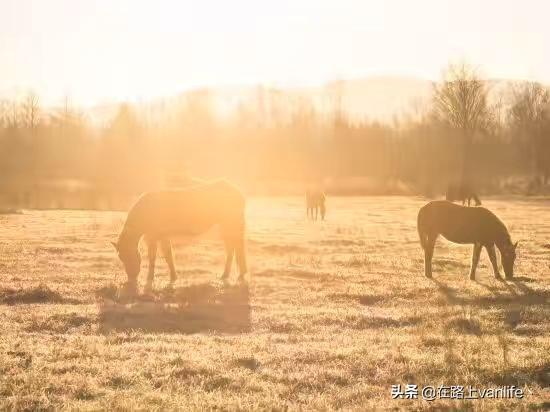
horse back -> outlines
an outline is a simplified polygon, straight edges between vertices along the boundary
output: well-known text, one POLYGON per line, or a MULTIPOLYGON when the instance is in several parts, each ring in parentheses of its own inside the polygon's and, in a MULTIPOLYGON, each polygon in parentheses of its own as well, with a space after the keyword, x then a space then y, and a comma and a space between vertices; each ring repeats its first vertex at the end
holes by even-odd
POLYGON ((189 234, 200 234, 216 224, 220 224, 224 226, 232 225, 239 226, 244 225, 245 198, 236 187, 225 181, 217 181, 212 183, 200 184, 176 190, 165 190, 146 193, 139 198, 128 214, 127 224, 137 228, 144 233, 155 233, 161 235, 166 235, 174 233, 189 234))
POLYGON ((324 192, 320 191, 312 191, 308 190, 307 192, 306 190, 306 203, 308 208, 317 207, 322 206, 325 202, 325 196, 324 192))
POLYGON ((478 207, 474 208, 457 205, 448 201, 433 201, 422 207, 419 212, 418 219, 419 231, 426 233, 435 235, 440 234, 450 241, 456 243, 462 243, 466 244, 473 243, 491 244, 498 240, 502 237, 507 235, 507 231, 504 225, 497 216, 487 209, 482 207, 478 207))

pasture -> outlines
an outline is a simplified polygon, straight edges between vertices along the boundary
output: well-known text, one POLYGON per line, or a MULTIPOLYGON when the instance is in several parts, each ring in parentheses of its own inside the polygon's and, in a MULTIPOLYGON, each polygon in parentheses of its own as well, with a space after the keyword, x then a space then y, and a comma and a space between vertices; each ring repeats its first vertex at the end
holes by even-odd
MULTIPOLYGON (((189 243, 185 238, 173 241, 178 279, 172 292, 163 289, 168 282, 168 269, 162 257, 158 257, 154 298, 116 304, 118 288, 127 278, 110 242, 115 240, 126 216, 123 212, 39 211, 0 215, 0 409, 207 409, 387 409, 474 408, 482 410, 547 408, 550 404, 550 201, 542 199, 484 199, 484 203, 505 221, 514 240, 520 240, 514 281, 495 281, 485 251, 482 255, 475 283, 468 279, 472 247, 453 245, 440 238, 435 248, 432 280, 423 277, 423 255, 416 230, 417 210, 426 200, 406 197, 327 198, 327 221, 306 221, 304 198, 250 198, 247 207, 247 246, 251 280, 248 286, 235 285, 235 268, 228 287, 219 281, 224 261, 223 244, 215 232, 189 243), (515 384, 526 390, 524 399, 449 400, 391 399, 391 385, 409 383, 424 385, 469 385, 483 389, 515 384)), ((144 245, 140 285, 145 283, 147 264, 144 245)))

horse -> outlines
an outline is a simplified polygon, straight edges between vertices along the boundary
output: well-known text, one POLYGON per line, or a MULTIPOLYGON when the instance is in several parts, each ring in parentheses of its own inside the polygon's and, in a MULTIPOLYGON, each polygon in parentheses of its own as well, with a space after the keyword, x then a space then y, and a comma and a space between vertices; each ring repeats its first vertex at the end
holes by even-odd
POLYGON ((467 183, 453 184, 452 183, 448 185, 446 193, 446 200, 451 202, 458 201, 462 201, 462 206, 466 205, 466 202, 469 207, 472 199, 475 201, 475 206, 480 206, 481 202, 479 198, 471 185, 467 183))
POLYGON ((217 224, 220 228, 225 247, 226 259, 222 280, 229 278, 234 255, 239 269, 239 281, 243 281, 247 270, 245 247, 245 198, 239 190, 227 181, 221 180, 208 183, 201 183, 177 190, 166 190, 144 193, 131 208, 117 241, 112 243, 115 248, 128 276, 128 288, 137 289, 137 279, 140 271, 141 257, 138 248, 139 240, 144 237, 148 247, 149 268, 145 291, 152 292, 157 246, 159 242, 170 271, 170 287, 176 282, 176 276, 170 238, 177 235, 196 236, 204 233, 217 224))
POLYGON ((495 246, 500 250, 501 262, 507 279, 511 279, 513 275, 513 269, 516 256, 517 242, 513 244, 509 233, 505 225, 496 215, 486 208, 480 207, 473 208, 457 205, 448 201, 441 200, 429 202, 418 211, 417 227, 421 245, 425 254, 425 277, 432 278, 431 264, 436 240, 440 234, 449 241, 460 244, 474 244, 470 276, 470 280, 475 280, 475 274, 481 251, 483 247, 487 250, 493 269, 495 278, 501 279, 496 257, 495 246))
POLYGON ((313 220, 317 220, 318 214, 320 212, 322 220, 324 220, 326 211, 325 201, 326 199, 325 194, 321 191, 317 191, 307 190, 306 193, 306 210, 307 216, 313 220), (315 215, 313 214, 315 210, 315 215))

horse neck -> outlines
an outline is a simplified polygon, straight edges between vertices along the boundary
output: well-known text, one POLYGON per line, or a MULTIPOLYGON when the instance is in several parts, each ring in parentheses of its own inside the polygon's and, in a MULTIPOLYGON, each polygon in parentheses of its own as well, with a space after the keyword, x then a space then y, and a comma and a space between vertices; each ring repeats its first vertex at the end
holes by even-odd
POLYGON ((504 230, 500 232, 495 241, 496 246, 498 247, 501 252, 504 249, 508 248, 513 245, 512 244, 510 236, 507 230, 504 227, 504 230))
POLYGON ((134 230, 125 226, 119 236, 118 243, 119 245, 123 245, 127 248, 137 248, 140 239, 142 235, 141 231, 134 230))

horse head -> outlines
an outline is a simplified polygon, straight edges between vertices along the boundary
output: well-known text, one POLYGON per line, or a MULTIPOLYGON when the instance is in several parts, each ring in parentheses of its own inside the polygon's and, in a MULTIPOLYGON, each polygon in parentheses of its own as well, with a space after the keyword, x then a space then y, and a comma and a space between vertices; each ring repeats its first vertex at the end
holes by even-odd
POLYGON ((511 243, 501 248, 500 253, 501 251, 501 261, 505 274, 506 278, 510 279, 513 278, 513 273, 516 256, 516 250, 518 245, 518 241, 514 244, 511 243))
POLYGON ((141 262, 141 257, 137 245, 124 241, 122 237, 116 242, 111 242, 118 254, 119 259, 121 260, 124 266, 128 279, 128 283, 134 283, 137 279, 140 270, 141 262))

